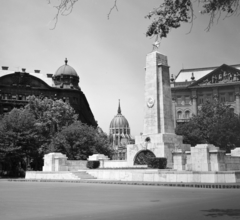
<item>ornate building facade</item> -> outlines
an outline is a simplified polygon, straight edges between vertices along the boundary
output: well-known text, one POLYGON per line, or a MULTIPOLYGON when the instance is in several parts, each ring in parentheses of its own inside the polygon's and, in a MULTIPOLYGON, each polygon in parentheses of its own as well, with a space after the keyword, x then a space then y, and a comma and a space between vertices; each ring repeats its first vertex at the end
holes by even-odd
POLYGON ((28 96, 33 95, 37 97, 45 97, 55 99, 53 100, 60 99, 64 101, 69 102, 71 106, 75 109, 76 114, 78 114, 79 118, 82 122, 95 127, 97 126, 97 122, 95 120, 85 95, 81 90, 79 86, 79 77, 75 69, 68 65, 67 58, 64 65, 60 66, 54 74, 41 74, 39 70, 35 70, 34 73, 27 73, 25 68, 20 71, 14 71, 8 70, 8 67, 3 66, 0 72, 0 114, 2 114, 11 111, 15 107, 17 108, 22 107, 28 103, 27 98, 28 96))
POLYGON ((115 152, 114 156, 113 157, 114 160, 125 160, 127 155, 126 148, 127 144, 129 144, 133 143, 133 139, 131 137, 130 132, 130 128, 129 124, 127 120, 122 114, 121 112, 120 101, 119 102, 118 111, 116 116, 112 119, 111 124, 110 122, 109 135, 111 140, 112 146, 115 152))
POLYGON ((231 105, 232 111, 239 115, 240 113, 240 64, 236 65, 228 65, 224 64, 218 67, 190 69, 181 70, 178 74, 174 80, 173 75, 171 79, 170 78, 171 84, 173 111, 175 126, 179 123, 183 123, 189 120, 189 119, 193 114, 197 115, 198 112, 204 102, 208 100, 210 101, 217 98, 221 102, 231 105))

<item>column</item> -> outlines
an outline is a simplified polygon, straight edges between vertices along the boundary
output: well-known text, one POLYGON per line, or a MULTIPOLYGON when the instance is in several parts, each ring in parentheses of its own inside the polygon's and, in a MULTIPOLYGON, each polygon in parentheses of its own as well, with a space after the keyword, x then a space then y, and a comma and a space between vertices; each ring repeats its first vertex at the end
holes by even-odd
POLYGON ((239 115, 240 113, 240 105, 239 107, 240 103, 240 93, 238 92, 235 93, 236 100, 235 113, 239 115))
POLYGON ((172 98, 172 106, 173 114, 174 128, 176 128, 176 103, 175 98, 172 98))
POLYGON ((194 95, 192 97, 192 114, 197 115, 197 97, 198 96, 194 95))

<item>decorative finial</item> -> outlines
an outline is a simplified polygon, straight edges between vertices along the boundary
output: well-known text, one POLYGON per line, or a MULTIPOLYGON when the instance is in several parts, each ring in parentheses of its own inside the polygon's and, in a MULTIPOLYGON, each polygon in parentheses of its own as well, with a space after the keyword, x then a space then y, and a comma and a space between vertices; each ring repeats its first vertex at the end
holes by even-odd
POLYGON ((174 77, 172 73, 171 75, 171 79, 170 79, 173 84, 174 81, 174 77))
POLYGON ((65 65, 67 65, 68 61, 66 57, 65 61, 65 65))
POLYGON ((191 80, 194 81, 195 79, 193 71, 192 74, 191 80))
POLYGON ((121 113, 120 100, 119 98, 119 100, 118 113, 118 114, 122 114, 121 113))
POLYGON ((155 41, 153 44, 153 51, 158 51, 159 45, 160 47, 160 42, 159 41, 155 41))

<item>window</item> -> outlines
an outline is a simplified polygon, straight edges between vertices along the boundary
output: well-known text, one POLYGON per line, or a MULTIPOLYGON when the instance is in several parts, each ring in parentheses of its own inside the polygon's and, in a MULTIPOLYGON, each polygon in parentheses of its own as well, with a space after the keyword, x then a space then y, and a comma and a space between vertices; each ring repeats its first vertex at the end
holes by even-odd
POLYGON ((228 101, 230 102, 234 102, 234 97, 233 93, 229 93, 228 96, 228 101))
POLYGON ((220 94, 219 101, 223 103, 226 102, 225 94, 220 94))
POLYGON ((207 94, 206 97, 206 101, 207 101, 211 102, 212 100, 212 95, 211 94, 207 94))
POLYGON ((198 97, 198 103, 199 105, 203 104, 204 100, 203 96, 202 95, 198 97))
POLYGON ((189 105, 190 103, 190 97, 189 96, 185 96, 185 105, 189 105))
POLYGON ((75 103, 79 102, 78 101, 78 98, 77 97, 73 97, 74 104, 75 103))
POLYGON ((182 98, 181 97, 177 97, 177 105, 181 105, 182 101, 182 98))
POLYGON ((122 154, 123 153, 119 152, 119 159, 122 160, 122 154))
POLYGON ((182 119, 182 113, 183 112, 179 111, 177 113, 177 119, 182 119))
POLYGON ((185 119, 189 119, 190 117, 190 111, 186 110, 188 111, 185 111, 184 119, 185 117, 185 119))

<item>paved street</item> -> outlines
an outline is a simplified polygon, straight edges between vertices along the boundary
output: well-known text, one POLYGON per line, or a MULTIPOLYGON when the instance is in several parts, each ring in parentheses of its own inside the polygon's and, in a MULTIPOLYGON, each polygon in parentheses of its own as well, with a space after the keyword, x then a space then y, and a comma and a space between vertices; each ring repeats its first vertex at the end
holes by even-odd
POLYGON ((60 183, 16 182, 0 181, 0 220, 13 220, 17 219, 32 220, 54 219, 65 220, 139 220, 165 220, 169 219, 174 220, 180 220, 217 219, 240 219, 240 189, 206 189, 192 188, 149 186, 118 185, 102 184, 72 183, 60 183))

